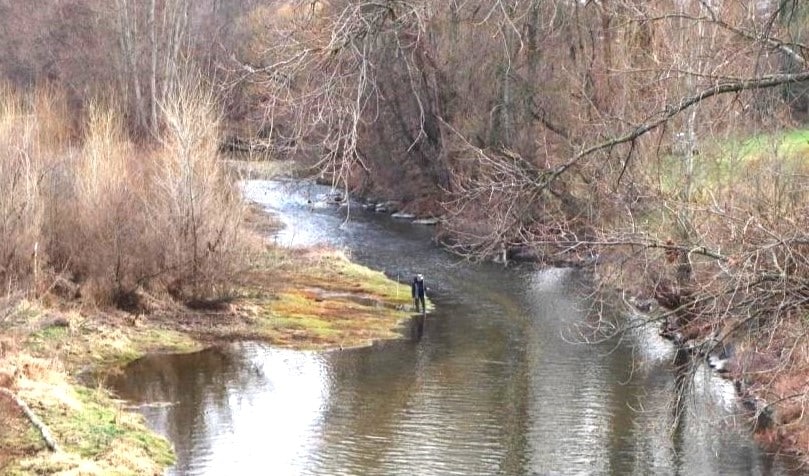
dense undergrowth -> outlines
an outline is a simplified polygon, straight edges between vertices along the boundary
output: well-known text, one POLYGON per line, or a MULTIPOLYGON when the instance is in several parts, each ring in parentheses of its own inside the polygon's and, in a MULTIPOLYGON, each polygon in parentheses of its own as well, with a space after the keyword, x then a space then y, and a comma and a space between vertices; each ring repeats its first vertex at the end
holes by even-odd
POLYGON ((24 94, 5 87, 0 90, 0 181, 0 235, 0 283, 6 293, 56 294, 100 305, 112 304, 137 310, 141 294, 171 295, 178 299, 209 298, 226 293, 228 280, 244 261, 247 249, 237 227, 244 207, 217 160, 218 122, 216 103, 200 86, 182 89, 163 109, 164 129, 152 146, 135 145, 124 133, 121 114, 111 105, 99 101, 86 106, 80 127, 74 127, 64 97, 57 89, 41 88, 24 94))
POLYGON ((130 141, 124 129, 124 117, 111 100, 86 103, 78 116, 61 89, 46 86, 24 92, 5 86, 0 88, 0 287, 0 388, 9 393, 1 395, 0 415, 4 427, 0 466, 13 474, 158 474, 173 458, 169 443, 147 430, 139 417, 124 410, 103 387, 87 388, 78 382, 82 374, 111 368, 156 349, 184 350, 198 347, 190 337, 166 328, 130 328, 137 315, 160 303, 218 299, 228 293, 234 273, 244 267, 250 246, 240 227, 243 204, 218 160, 218 113, 214 97, 198 86, 182 87, 162 109, 163 130, 151 145, 130 141), (62 448, 52 453, 44 448, 43 439, 23 415, 11 396, 21 397, 52 431, 62 448), (131 317, 114 310, 116 306, 134 313, 131 317))

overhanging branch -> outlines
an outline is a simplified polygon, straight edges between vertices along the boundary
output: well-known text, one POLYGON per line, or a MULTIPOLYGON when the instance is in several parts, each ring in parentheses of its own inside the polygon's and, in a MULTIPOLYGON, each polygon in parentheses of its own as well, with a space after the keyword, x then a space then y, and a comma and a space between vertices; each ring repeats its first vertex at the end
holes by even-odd
POLYGON ((684 98, 677 103, 669 105, 658 113, 658 118, 638 126, 632 130, 622 135, 589 147, 581 151, 565 163, 550 171, 538 185, 540 189, 544 189, 573 166, 585 158, 597 152, 633 141, 661 126, 680 113, 708 98, 728 93, 735 93, 750 90, 765 89, 791 83, 809 80, 809 70, 798 73, 788 74, 768 75, 752 79, 721 83, 684 98))

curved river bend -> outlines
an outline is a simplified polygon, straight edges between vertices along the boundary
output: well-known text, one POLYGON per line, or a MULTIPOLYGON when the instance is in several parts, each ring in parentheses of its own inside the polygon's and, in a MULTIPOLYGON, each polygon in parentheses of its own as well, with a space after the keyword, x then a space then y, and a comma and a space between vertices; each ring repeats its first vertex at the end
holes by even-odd
POLYGON ((698 371, 679 425, 674 425, 672 350, 651 331, 626 337, 620 344, 582 345, 565 338, 583 317, 584 300, 571 273, 562 269, 540 272, 505 270, 500 266, 464 263, 430 244, 431 229, 352 209, 349 222, 339 210, 319 205, 324 187, 249 180, 243 187, 247 197, 278 213, 287 226, 275 239, 290 246, 327 242, 347 249, 354 259, 406 281, 413 273, 424 272, 436 310, 428 316, 423 339, 390 342, 367 348, 328 352, 306 352, 278 349, 260 343, 240 343, 186 355, 152 355, 131 364, 113 384, 118 394, 136 404, 151 426, 174 443, 179 461, 167 474, 347 475, 746 474, 789 474, 788 463, 763 454, 751 440, 728 383, 698 371))

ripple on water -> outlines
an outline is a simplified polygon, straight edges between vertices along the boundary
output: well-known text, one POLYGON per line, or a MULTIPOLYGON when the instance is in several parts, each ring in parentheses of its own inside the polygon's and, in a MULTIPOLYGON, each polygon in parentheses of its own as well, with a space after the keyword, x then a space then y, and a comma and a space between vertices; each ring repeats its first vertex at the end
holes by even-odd
MULTIPOLYGON (((409 230, 404 224, 376 216, 363 217, 343 227, 340 214, 307 208, 306 190, 259 182, 245 184, 245 191, 311 236, 346 242, 353 254, 394 275, 407 276, 415 270, 426 270, 437 303, 421 341, 323 354, 280 350, 258 344, 239 344, 191 355, 150 357, 128 368, 120 390, 132 400, 178 402, 168 407, 142 408, 150 425, 173 441, 180 459, 172 474, 307 475, 654 474, 783 474, 769 467, 748 438, 728 425, 697 425, 687 418, 684 427, 672 432, 673 375, 664 356, 638 371, 635 367, 643 338, 629 337, 620 345, 589 346, 560 338, 585 318, 589 301, 575 290, 575 273, 564 269, 522 274, 496 266, 464 264, 426 244, 424 228, 409 230)), ((697 414, 693 406, 685 414, 697 414)))

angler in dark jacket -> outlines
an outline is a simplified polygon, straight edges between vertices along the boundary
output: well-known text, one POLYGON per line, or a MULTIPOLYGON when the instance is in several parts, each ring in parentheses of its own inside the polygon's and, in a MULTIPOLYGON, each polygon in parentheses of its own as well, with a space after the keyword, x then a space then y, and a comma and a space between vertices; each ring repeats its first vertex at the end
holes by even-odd
POLYGON ((411 286, 411 294, 414 301, 417 312, 426 312, 425 295, 425 286, 424 279, 422 274, 417 274, 413 279, 411 286))

